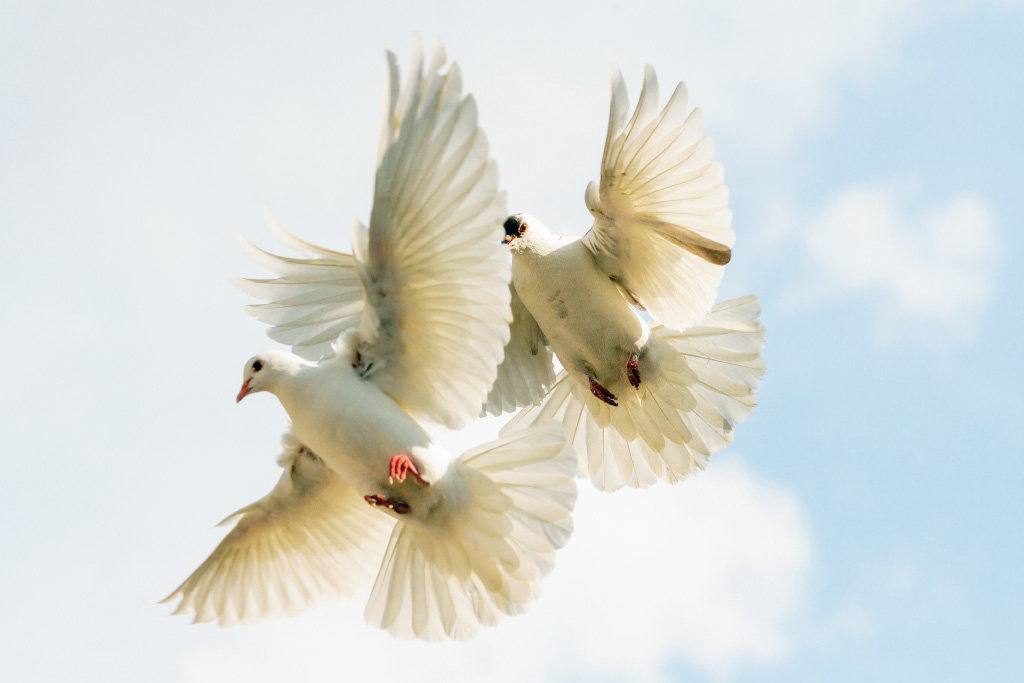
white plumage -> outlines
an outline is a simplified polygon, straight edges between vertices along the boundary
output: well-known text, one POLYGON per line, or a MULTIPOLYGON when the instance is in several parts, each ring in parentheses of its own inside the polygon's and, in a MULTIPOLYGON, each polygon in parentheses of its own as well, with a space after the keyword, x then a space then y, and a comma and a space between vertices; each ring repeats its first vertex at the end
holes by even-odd
POLYGON ((619 70, 613 67, 611 108, 599 185, 589 184, 585 193, 586 205, 595 218, 593 228, 582 238, 600 270, 615 281, 634 300, 665 325, 682 330, 699 322, 712 306, 725 263, 729 262, 734 239, 722 165, 713 160, 713 144, 703 133, 703 115, 698 108, 687 114, 687 90, 680 82, 663 109, 658 113, 658 84, 654 69, 648 65, 634 115, 627 120, 628 100, 625 83, 619 70))
POLYGON ((284 470, 276 486, 267 496, 229 516, 222 524, 236 524, 214 551, 166 600, 179 599, 175 613, 193 613, 197 622, 217 621, 223 626, 298 613, 321 602, 348 598, 372 579, 394 521, 369 507, 356 491, 290 434, 284 435, 280 463, 284 470))
POLYGON ((559 236, 530 214, 514 214, 505 221, 506 239, 513 257, 513 301, 519 301, 505 358, 485 406, 491 414, 542 402, 521 412, 509 425, 516 429, 536 419, 553 418, 563 422, 580 457, 581 469, 600 489, 646 486, 661 478, 673 482, 705 464, 708 456, 724 447, 755 404, 754 390, 765 370, 760 355, 764 337, 757 298, 750 295, 711 307, 734 240, 721 165, 713 160, 711 141, 704 136, 700 110, 687 113, 686 90, 681 83, 659 113, 657 79, 649 65, 636 109, 628 119, 628 100, 621 73, 613 69, 611 108, 599 183, 588 185, 585 198, 595 223, 581 239, 559 236), (551 351, 565 368, 556 380, 552 374, 551 351), (665 326, 650 326, 637 310, 645 310, 665 326))
POLYGON ((509 268, 499 240, 506 206, 471 97, 462 97, 457 66, 441 74, 446 58, 438 43, 425 69, 417 43, 405 87, 399 87, 396 57, 388 52, 389 82, 370 228, 355 223, 352 256, 306 243, 271 222, 271 228, 283 243, 306 256, 286 259, 247 245, 249 254, 279 277, 267 280, 236 280, 241 288, 265 302, 248 309, 270 327, 270 337, 293 346, 296 353, 267 350, 246 362, 239 399, 264 390, 277 396, 292 421, 281 462, 285 470, 271 494, 231 517, 238 522, 210 557, 167 598, 198 621, 216 620, 222 625, 300 611, 321 600, 346 597, 366 581, 374 564, 380 566, 366 610, 367 621, 398 636, 431 639, 470 637, 480 627, 525 610, 572 529, 575 458, 558 423, 542 424, 512 433, 453 460, 433 439, 424 425, 460 426, 480 412, 509 338, 509 268))
POLYGON ((731 443, 735 426, 745 421, 756 404, 754 390, 766 368, 760 354, 764 339, 764 329, 757 320, 760 304, 755 296, 745 296, 718 304, 702 324, 679 333, 659 324, 650 328, 649 348, 658 365, 641 363, 641 376, 647 375, 636 392, 625 382, 613 385, 620 405, 612 407, 595 397, 588 388, 568 371, 560 372, 553 389, 540 404, 523 409, 502 431, 508 434, 535 422, 553 419, 562 423, 579 457, 578 475, 591 478, 597 488, 609 491, 625 486, 646 487, 661 479, 674 483, 708 463, 708 457, 731 443))

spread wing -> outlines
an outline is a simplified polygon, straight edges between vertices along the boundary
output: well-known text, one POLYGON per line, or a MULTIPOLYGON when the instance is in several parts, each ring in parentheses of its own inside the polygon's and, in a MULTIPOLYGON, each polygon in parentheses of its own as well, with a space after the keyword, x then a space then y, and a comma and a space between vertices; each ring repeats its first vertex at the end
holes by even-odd
POLYGON ((654 69, 647 65, 643 88, 633 115, 627 121, 628 95, 619 68, 613 68, 610 114, 599 185, 588 184, 585 201, 596 221, 583 240, 601 269, 617 283, 624 296, 672 329, 685 329, 701 320, 711 309, 724 266, 730 259, 735 236, 731 229, 731 214, 721 165, 713 160, 712 140, 704 136, 701 110, 695 109, 687 115, 687 92, 680 82, 662 111, 658 112, 658 86, 654 69))
POLYGON ((510 285, 513 320, 510 329, 510 339, 504 350, 504 358, 498 369, 497 377, 488 396, 485 408, 486 413, 497 415, 539 402, 548 392, 555 380, 552 353, 547 340, 536 321, 517 295, 514 285, 510 285))
POLYGON ((270 338, 292 346, 296 353, 315 360, 325 356, 346 330, 358 327, 354 362, 367 379, 374 382, 412 414, 454 428, 478 415, 496 374, 509 333, 509 263, 501 242, 506 211, 504 194, 497 191, 498 173, 477 120, 476 105, 471 96, 462 96, 459 69, 454 63, 442 74, 446 59, 443 47, 437 42, 426 65, 416 39, 406 81, 401 85, 395 53, 388 52, 388 93, 381 135, 374 199, 369 231, 357 221, 351 238, 354 256, 319 247, 293 236, 271 220, 270 226, 280 242, 308 258, 288 258, 271 254, 244 243, 251 257, 279 277, 272 279, 233 279, 238 288, 265 302, 246 309, 267 325, 270 338))
POLYGON ((395 55, 389 54, 391 84, 384 134, 369 231, 358 225, 352 241, 367 299, 358 331, 358 364, 366 378, 374 382, 412 414, 456 429, 478 415, 495 378, 509 334, 509 262, 501 243, 506 212, 504 195, 497 192, 497 166, 489 157, 487 140, 477 124, 477 109, 471 96, 462 96, 458 67, 453 63, 446 73, 439 72, 445 60, 443 49, 436 45, 426 70, 416 49, 404 87, 399 89, 395 55))
POLYGON ((284 439, 285 449, 280 461, 285 471, 269 495, 231 515, 224 523, 237 519, 235 525, 212 553, 164 602, 178 600, 174 614, 192 613, 196 622, 216 621, 222 626, 299 612, 321 602, 346 598, 369 583, 380 562, 394 519, 372 508, 317 457, 288 434, 284 439))

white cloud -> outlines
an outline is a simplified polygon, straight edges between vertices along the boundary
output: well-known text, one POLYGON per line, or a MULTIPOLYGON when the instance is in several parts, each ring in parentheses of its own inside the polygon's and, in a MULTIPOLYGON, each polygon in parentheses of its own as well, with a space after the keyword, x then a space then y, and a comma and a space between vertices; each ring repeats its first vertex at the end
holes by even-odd
POLYGON ((840 0, 826 0, 812 3, 777 0, 756 3, 734 0, 708 5, 705 30, 694 31, 690 47, 682 47, 694 67, 688 77, 700 83, 701 101, 715 118, 721 117, 721 124, 743 149, 779 150, 806 129, 821 124, 831 111, 836 95, 853 80, 874 72, 899 45, 899 39, 914 26, 918 0, 873 0, 851 3, 840 0))
POLYGON ((889 187, 871 186, 849 188, 839 193, 820 211, 805 221, 798 237, 812 273, 800 283, 801 297, 812 297, 822 304, 848 295, 867 294, 878 306, 882 334, 890 338, 912 330, 938 331, 958 339, 969 338, 992 297, 999 264, 999 236, 993 212, 982 199, 963 193, 935 206, 916 210, 908 210, 908 201, 897 184, 889 187))
POLYGON ((526 615, 509 619, 472 642, 436 645, 400 642, 362 624, 357 608, 327 609, 294 620, 257 625, 241 632, 235 642, 192 654, 187 669, 192 682, 308 680, 313 681, 401 678, 405 680, 541 680, 602 677, 644 681, 662 680, 666 666, 681 659, 712 675, 726 675, 740 665, 770 663, 784 658, 793 646, 796 621, 802 613, 812 548, 802 507, 792 494, 757 478, 736 461, 720 460, 708 471, 678 486, 602 495, 584 484, 578 509, 576 534, 546 582, 544 594, 526 615))

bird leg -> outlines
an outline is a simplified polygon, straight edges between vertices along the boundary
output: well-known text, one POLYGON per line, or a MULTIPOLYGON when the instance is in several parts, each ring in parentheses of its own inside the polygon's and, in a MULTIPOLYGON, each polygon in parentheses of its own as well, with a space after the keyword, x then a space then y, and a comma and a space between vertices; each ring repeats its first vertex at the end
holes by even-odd
POLYGON ((389 484, 394 484, 395 480, 402 483, 406 478, 407 474, 411 473, 420 484, 429 486, 429 482, 422 478, 419 472, 409 456, 405 454, 397 454, 392 457, 389 464, 389 484))
POLYGON ((627 363, 627 377, 630 383, 635 389, 639 389, 641 381, 638 364, 638 354, 634 352, 631 355, 627 363))
POLYGON ((612 406, 617 406, 616 396, 610 392, 592 377, 590 379, 590 389, 594 396, 606 403, 612 406))
POLYGON ((397 514, 403 515, 408 513, 410 509, 409 505, 403 501, 390 499, 378 494, 364 496, 364 500, 372 507, 383 507, 392 510, 397 514))

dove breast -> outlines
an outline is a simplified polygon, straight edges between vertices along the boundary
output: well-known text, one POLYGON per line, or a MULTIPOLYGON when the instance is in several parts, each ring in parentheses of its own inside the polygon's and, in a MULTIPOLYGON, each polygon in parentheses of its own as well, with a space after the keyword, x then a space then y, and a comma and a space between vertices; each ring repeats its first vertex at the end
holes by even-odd
POLYGON ((566 242, 546 253, 527 251, 515 253, 513 260, 513 280, 516 291, 548 339, 552 349, 566 369, 593 377, 608 388, 624 379, 624 367, 631 353, 640 351, 646 344, 650 333, 647 325, 622 297, 614 283, 595 267, 592 255, 578 240, 566 242))
POLYGON ((429 481, 440 480, 448 469, 448 453, 436 443, 422 426, 405 412, 403 408, 371 382, 365 381, 343 359, 312 364, 276 392, 292 421, 292 428, 297 438, 315 452, 333 470, 343 476, 360 495, 380 494, 389 497, 397 494, 417 511, 434 506, 438 494, 433 488, 414 485, 411 479, 401 482, 389 482, 389 461, 393 455, 410 454, 417 462, 424 478, 429 481))

